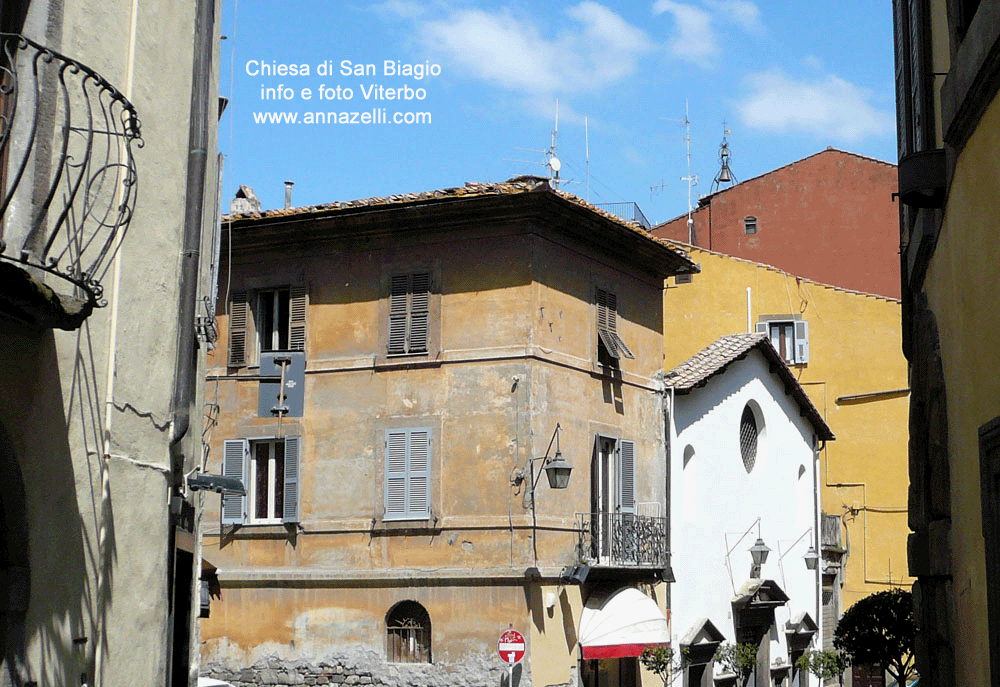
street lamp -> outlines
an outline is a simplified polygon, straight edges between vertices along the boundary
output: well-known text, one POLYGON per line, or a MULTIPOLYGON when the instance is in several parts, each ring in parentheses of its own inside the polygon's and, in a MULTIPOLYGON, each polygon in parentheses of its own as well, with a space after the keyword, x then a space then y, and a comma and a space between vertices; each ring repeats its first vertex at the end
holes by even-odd
POLYGON ((751 577, 755 579, 759 578, 762 565, 766 562, 770 550, 759 536, 754 545, 748 550, 751 554, 753 562, 753 566, 751 572, 751 577))
MULTIPOLYGON (((546 475, 550 488, 555 489, 564 489, 568 487, 570 477, 573 467, 562 455, 559 443, 560 426, 558 422, 544 456, 529 459, 529 474, 527 478, 528 484, 525 495, 526 502, 530 499, 533 504, 533 495, 542 472, 535 475, 534 465, 538 460, 543 462, 542 469, 546 475), (556 448, 554 456, 548 456, 554 442, 556 448)), ((527 480, 523 469, 519 469, 511 480, 511 485, 518 486, 527 480)))

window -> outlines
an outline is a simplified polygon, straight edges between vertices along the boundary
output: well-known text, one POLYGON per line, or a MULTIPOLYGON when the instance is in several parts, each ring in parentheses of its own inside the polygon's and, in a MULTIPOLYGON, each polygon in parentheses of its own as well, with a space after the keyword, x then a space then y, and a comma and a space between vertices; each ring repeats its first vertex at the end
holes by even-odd
POLYGON ((388 355, 428 353, 428 344, 430 305, 430 272, 419 272, 410 274, 398 274, 391 277, 391 286, 389 310, 388 355))
POLYGON ((422 605, 413 601, 402 601, 394 606, 386 615, 387 653, 387 661, 393 663, 431 663, 431 625, 429 615, 422 605))
POLYGON ((636 534, 635 459, 635 441, 602 436, 596 438, 591 468, 591 557, 603 563, 614 562, 636 562, 639 542, 636 534))
POLYGON ((790 365, 800 365, 809 363, 809 339, 808 322, 795 319, 791 315, 786 318, 770 318, 764 319, 756 324, 756 332, 768 334, 772 344, 781 357, 790 365))
POLYGON ((744 230, 746 235, 752 235, 757 233, 757 218, 753 216, 748 216, 744 218, 744 230))
POLYGON ((279 351, 305 351, 305 329, 307 298, 307 289, 303 284, 253 291, 236 291, 231 296, 229 306, 229 367, 239 367, 260 363, 260 353, 279 351), (248 350, 248 342, 253 340, 256 334, 257 346, 255 350, 248 350))
POLYGON ((418 429, 395 429, 386 431, 384 514, 385 520, 424 520, 430 518, 430 491, 431 431, 427 427, 418 429))
POLYGON ((222 524, 279 524, 299 521, 299 469, 300 437, 285 437, 284 439, 228 440, 224 441, 223 475, 241 480, 246 490, 246 496, 222 494, 222 524))
POLYGON ((602 364, 615 364, 622 357, 634 359, 633 354, 617 333, 617 299, 616 295, 598 287, 596 294, 597 308, 597 322, 599 359, 602 364))
POLYGON ((759 430, 755 413, 748 403, 744 409, 740 423, 740 447, 742 460, 747 473, 749 473, 753 470, 757 456, 759 434, 759 430))

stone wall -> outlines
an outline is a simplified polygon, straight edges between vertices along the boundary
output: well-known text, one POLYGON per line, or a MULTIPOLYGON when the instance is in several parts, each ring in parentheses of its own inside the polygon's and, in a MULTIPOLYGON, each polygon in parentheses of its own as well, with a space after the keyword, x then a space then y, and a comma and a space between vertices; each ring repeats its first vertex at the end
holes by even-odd
MULTIPOLYGON (((257 687, 261 685, 366 685, 386 687, 420 686, 425 687, 494 687, 507 684, 507 670, 499 662, 480 657, 457 664, 442 663, 424 664, 390 664, 373 652, 366 651, 351 657, 327 657, 315 660, 290 660, 272 656, 260 659, 250 667, 234 667, 218 662, 210 662, 202 665, 202 675, 229 682, 236 687, 257 687)), ((517 665, 514 672, 514 687, 530 687, 530 681, 517 665)))

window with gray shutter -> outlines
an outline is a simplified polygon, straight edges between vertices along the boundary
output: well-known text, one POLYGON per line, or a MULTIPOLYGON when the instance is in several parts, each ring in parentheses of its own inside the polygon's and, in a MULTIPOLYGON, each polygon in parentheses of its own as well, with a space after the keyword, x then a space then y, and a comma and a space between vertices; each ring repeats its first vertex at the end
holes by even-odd
POLYGON ((430 515, 430 479, 431 473, 430 428, 386 430, 385 484, 385 519, 427 519, 430 515))
POLYGON ((305 351, 306 331, 307 289, 305 285, 296 285, 289 288, 289 350, 296 351, 305 351))
MULTIPOLYGON (((222 474, 226 477, 240 480, 246 488, 248 484, 246 471, 249 465, 249 443, 246 439, 224 440, 223 463, 222 474)), ((247 497, 224 492, 221 499, 221 521, 223 525, 240 525, 245 522, 247 497)))
POLYGON ((409 274, 398 274, 391 277, 389 315, 389 331, 387 352, 391 355, 426 353, 428 349, 428 332, 430 301, 430 272, 420 272, 409 274))
POLYGON ((794 319, 789 315, 787 319, 770 319, 774 316, 768 316, 768 318, 757 322, 755 326, 755 332, 768 334, 774 348, 789 365, 800 365, 809 363, 809 327, 807 321, 794 319))
POLYGON ((283 506, 282 521, 286 523, 294 523, 299 522, 300 480, 300 436, 285 437, 283 506))
POLYGON ((617 331, 617 299, 616 295, 598 287, 596 292, 597 310, 597 323, 599 346, 611 359, 618 360, 623 357, 634 360, 634 355, 620 337, 617 331))
POLYGON ((619 494, 618 501, 621 512, 634 514, 636 510, 635 499, 635 445, 633 440, 621 440, 619 444, 619 460, 618 475, 619 494))
POLYGON ((229 305, 229 352, 228 367, 241 367, 246 365, 247 330, 249 317, 248 294, 244 290, 232 293, 229 305))

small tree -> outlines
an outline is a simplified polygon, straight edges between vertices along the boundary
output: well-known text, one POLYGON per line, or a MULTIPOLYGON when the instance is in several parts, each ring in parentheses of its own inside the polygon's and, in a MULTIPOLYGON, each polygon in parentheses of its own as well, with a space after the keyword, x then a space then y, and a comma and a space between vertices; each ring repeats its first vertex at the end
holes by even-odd
POLYGON ((750 676, 756 668, 758 647, 751 643, 743 643, 733 644, 727 643, 721 645, 715 657, 722 665, 725 670, 737 676, 741 684, 746 684, 750 676))
POLYGON ((858 664, 876 665, 885 670, 901 685, 906 685, 909 679, 915 676, 913 655, 917 628, 913 613, 911 592, 900 589, 893 589, 873 594, 858 601, 843 614, 835 630, 834 646, 847 655, 851 663, 858 664))
POLYGON ((838 678, 839 684, 843 685, 843 674, 849 664, 848 657, 841 652, 827 649, 806 651, 796 662, 796 667, 800 670, 806 670, 822 681, 838 678))
POLYGON ((639 660, 645 668, 658 676, 666 683, 672 670, 682 670, 687 662, 686 648, 682 648, 679 658, 673 649, 665 646, 646 647, 640 656, 639 660))

